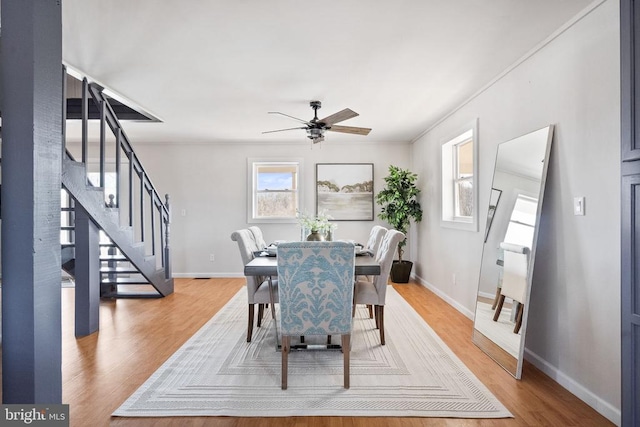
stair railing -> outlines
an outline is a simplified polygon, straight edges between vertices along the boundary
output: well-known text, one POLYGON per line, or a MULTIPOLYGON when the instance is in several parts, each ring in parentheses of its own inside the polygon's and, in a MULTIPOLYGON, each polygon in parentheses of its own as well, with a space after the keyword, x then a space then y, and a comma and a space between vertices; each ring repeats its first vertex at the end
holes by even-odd
POLYGON ((99 135, 99 152, 98 161, 99 171, 98 187, 105 189, 107 160, 113 161, 115 169, 115 189, 113 197, 107 204, 118 209, 120 216, 125 209, 128 213, 127 225, 133 229, 134 239, 144 244, 147 255, 155 255, 160 251, 160 267, 164 268, 167 280, 171 277, 170 267, 169 227, 171 214, 168 194, 162 199, 156 190, 141 162, 133 149, 127 136, 111 106, 103 93, 103 88, 94 83, 89 83, 85 77, 82 83, 82 107, 81 162, 88 166, 89 156, 89 102, 92 101, 98 108, 100 120, 99 135), (125 191, 121 187, 124 163, 125 163, 127 179, 125 191), (114 147, 107 147, 110 138, 106 138, 108 129, 115 138, 114 147), (107 151, 115 154, 107 159, 107 151), (123 192, 128 193, 128 197, 122 197, 123 192), (156 217, 160 224, 156 226, 156 217))

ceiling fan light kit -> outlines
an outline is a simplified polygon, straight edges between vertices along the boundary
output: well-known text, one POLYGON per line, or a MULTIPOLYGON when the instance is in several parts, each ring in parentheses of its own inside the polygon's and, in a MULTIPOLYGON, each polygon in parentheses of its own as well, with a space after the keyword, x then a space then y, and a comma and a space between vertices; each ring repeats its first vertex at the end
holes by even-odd
POLYGON ((336 113, 322 119, 318 119, 317 111, 321 106, 321 101, 314 100, 309 103, 314 112, 314 117, 309 122, 280 112, 269 112, 269 114, 279 114, 293 119, 305 124, 305 126, 301 127, 283 129, 261 132, 264 133, 269 133, 285 131, 297 129, 305 129, 307 133, 307 137, 315 144, 324 141, 324 135, 325 131, 332 131, 367 136, 371 130, 370 128, 343 126, 334 126, 334 124, 357 116, 359 114, 348 108, 346 108, 336 113))

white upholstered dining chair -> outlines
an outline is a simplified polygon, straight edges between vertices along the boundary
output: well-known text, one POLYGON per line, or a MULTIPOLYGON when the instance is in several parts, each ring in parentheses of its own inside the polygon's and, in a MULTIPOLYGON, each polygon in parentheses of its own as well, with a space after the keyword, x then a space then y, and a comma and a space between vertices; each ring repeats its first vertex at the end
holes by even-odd
POLYGON ((384 326, 384 309, 389 275, 398 244, 405 238, 405 234, 393 229, 389 229, 385 234, 375 255, 375 259, 379 262, 381 271, 379 276, 373 276, 373 280, 366 280, 360 279, 355 282, 354 310, 356 304, 363 304, 374 306, 374 311, 376 326, 379 329, 381 345, 385 345, 384 326))
MULTIPOLYGON (((254 305, 258 303, 258 313, 257 326, 260 327, 265 307, 270 303, 270 293, 267 279, 259 276, 245 276, 248 302, 248 315, 247 342, 251 342, 255 314, 254 305)), ((244 266, 254 258, 254 252, 263 249, 257 245, 254 235, 249 229, 242 229, 232 232, 231 239, 237 242, 244 266)), ((273 285, 277 286, 277 281, 273 281, 273 285)))
POLYGON ((498 321, 502 309, 506 298, 510 298, 513 302, 513 306, 516 311, 515 316, 515 324, 513 332, 517 334, 521 329, 523 313, 527 295, 527 278, 528 266, 529 248, 525 247, 520 247, 525 249, 512 250, 504 249, 503 263, 502 284, 500 290, 500 294, 495 311, 493 320, 498 321))
POLYGON ((252 232, 255 241, 259 249, 257 250, 261 250, 266 248, 267 247, 262 231, 259 227, 255 226, 250 226, 248 229, 252 232))
POLYGON ((387 231, 386 228, 379 225, 376 225, 372 227, 365 249, 372 252, 374 254, 376 253, 384 236, 387 231))
POLYGON ((279 283, 278 287, 280 311, 279 318, 282 340, 282 389, 286 389, 288 381, 288 360, 291 347, 290 340, 291 336, 334 335, 341 335, 344 370, 344 388, 349 388, 350 341, 352 322, 351 314, 354 288, 355 254, 355 244, 340 241, 312 242, 311 241, 282 243, 278 247, 278 273, 279 283))
MULTIPOLYGON (((387 230, 385 227, 378 225, 374 225, 371 230, 366 246, 364 249, 370 252, 374 257, 378 249, 383 238, 387 230)), ((374 281, 374 276, 360 276, 356 279, 361 280, 374 281)), ((373 319, 373 312, 372 305, 367 305, 369 312, 369 317, 373 319)))

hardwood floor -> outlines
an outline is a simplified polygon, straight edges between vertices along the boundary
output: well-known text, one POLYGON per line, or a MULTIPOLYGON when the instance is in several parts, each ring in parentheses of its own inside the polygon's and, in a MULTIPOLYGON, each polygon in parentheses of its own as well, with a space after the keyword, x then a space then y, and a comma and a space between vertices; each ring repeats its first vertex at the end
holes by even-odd
POLYGON ((100 332, 76 340, 73 333, 73 289, 62 288, 63 306, 63 401, 70 405, 71 426, 227 426, 231 427, 258 426, 272 427, 317 426, 353 427, 402 426, 605 426, 613 424, 531 365, 525 364, 522 381, 515 380, 471 343, 472 322, 425 288, 417 284, 393 285, 396 289, 430 325, 453 351, 514 415, 515 419, 485 419, 389 418, 343 417, 248 418, 218 417, 132 418, 109 417, 113 412, 170 356, 243 286, 244 279, 176 279, 175 293, 163 299, 150 299, 102 301, 100 311, 100 332))

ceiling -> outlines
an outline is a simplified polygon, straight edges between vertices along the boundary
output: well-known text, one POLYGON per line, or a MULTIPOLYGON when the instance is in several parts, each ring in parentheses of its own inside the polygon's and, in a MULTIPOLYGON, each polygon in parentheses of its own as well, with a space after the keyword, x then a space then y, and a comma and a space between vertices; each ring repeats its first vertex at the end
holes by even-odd
MULTIPOLYGON (((63 57, 64 63, 124 97, 133 104, 157 116, 163 123, 126 122, 125 130, 132 142, 189 143, 241 142, 309 142, 303 129, 262 135, 263 131, 300 126, 300 122, 266 112, 277 111, 308 121, 314 116, 308 102, 322 100, 321 118, 348 107, 361 115, 339 124, 373 128, 368 136, 328 132, 324 144, 344 142, 410 142, 486 85, 591 4, 594 0, 393 0, 327 0, 321 3, 298 0, 135 0, 63 0, 63 57)), ((79 134, 76 122, 68 126, 69 135, 79 134)))

